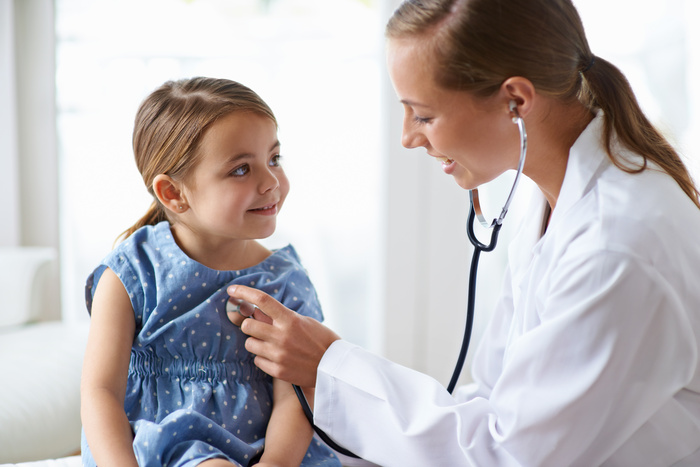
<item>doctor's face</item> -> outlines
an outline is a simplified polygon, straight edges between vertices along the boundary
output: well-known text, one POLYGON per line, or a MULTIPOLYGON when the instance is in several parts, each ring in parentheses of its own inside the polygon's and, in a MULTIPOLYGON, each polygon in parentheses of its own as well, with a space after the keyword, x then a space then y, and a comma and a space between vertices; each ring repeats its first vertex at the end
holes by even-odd
POLYGON ((457 183, 464 189, 472 189, 495 178, 507 170, 516 168, 518 161, 518 128, 512 123, 507 100, 500 93, 488 98, 475 97, 471 92, 443 89, 434 80, 434 55, 418 38, 389 39, 387 57, 390 76, 399 99, 404 107, 402 143, 406 148, 424 147, 428 154, 440 162, 445 173, 452 175, 457 183))

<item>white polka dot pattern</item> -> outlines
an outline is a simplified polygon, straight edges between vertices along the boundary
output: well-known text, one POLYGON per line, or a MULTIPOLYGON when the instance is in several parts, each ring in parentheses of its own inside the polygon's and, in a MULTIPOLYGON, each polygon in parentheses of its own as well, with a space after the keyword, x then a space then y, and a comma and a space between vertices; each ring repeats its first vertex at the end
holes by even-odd
MULTIPOLYGON (((195 465, 208 458, 221 457, 245 465, 261 453, 272 400, 271 379, 253 365, 253 356, 244 349, 244 335, 228 319, 225 308, 228 297, 226 287, 233 283, 255 286, 270 294, 293 310, 320 320, 323 316, 315 292, 292 245, 276 251, 259 265, 241 271, 214 271, 188 258, 172 239, 168 223, 141 228, 114 250, 88 279, 85 291, 89 310, 94 287, 105 268, 109 267, 119 276, 130 294, 135 314, 137 329, 130 362, 125 410, 135 432, 134 448, 140 465, 159 466, 195 465)), ((312 442, 302 466, 340 466, 338 459, 323 445, 312 442)), ((95 465, 85 444, 83 454, 84 465, 95 465)))

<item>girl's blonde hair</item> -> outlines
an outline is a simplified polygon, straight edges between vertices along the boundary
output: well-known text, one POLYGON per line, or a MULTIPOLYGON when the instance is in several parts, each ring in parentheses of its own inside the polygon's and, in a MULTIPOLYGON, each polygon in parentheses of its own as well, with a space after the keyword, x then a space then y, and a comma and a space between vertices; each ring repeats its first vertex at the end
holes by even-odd
POLYGON ((133 148, 137 167, 149 192, 154 199, 146 214, 131 227, 121 234, 119 238, 126 238, 143 226, 156 224, 168 219, 167 212, 153 192, 153 181, 158 174, 166 174, 176 180, 184 180, 198 162, 200 155, 198 149, 204 133, 217 119, 236 111, 247 111, 266 116, 278 124, 271 109, 254 91, 236 81, 203 77, 175 81, 168 81, 150 94, 141 104, 136 115, 133 136, 133 148))
POLYGON ((539 93, 565 101, 577 99, 590 109, 601 109, 604 113, 604 139, 608 155, 616 166, 631 173, 644 171, 650 160, 673 177, 695 204, 700 207, 699 193, 679 155, 644 115, 628 82, 620 70, 607 61, 591 53, 579 14, 570 0, 406 0, 397 9, 387 24, 386 35, 389 39, 412 37, 420 38, 436 58, 435 81, 446 89, 468 91, 484 97, 494 94, 508 77, 521 76, 531 81, 539 93), (645 158, 641 167, 633 167, 612 152, 613 134, 625 146, 645 158))

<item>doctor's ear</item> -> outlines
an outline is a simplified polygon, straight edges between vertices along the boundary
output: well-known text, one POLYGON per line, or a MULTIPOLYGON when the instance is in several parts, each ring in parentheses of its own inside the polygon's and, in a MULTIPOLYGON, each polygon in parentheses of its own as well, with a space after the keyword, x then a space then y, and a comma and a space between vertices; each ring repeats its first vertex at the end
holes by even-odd
POLYGON ((175 213, 180 214, 184 212, 188 209, 188 205, 180 187, 180 184, 167 175, 163 174, 159 174, 154 179, 152 186, 154 194, 165 208, 175 213))
POLYGON ((508 103, 508 112, 511 113, 516 109, 518 114, 523 118, 531 110, 536 93, 534 85, 528 79, 521 77, 511 77, 504 81, 501 86, 500 90, 504 97, 508 103))

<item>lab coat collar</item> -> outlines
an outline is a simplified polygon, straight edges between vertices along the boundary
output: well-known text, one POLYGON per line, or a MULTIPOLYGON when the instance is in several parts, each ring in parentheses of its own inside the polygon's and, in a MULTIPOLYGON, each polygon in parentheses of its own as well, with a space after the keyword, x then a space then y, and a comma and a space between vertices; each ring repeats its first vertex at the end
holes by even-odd
POLYGON ((600 173, 611 164, 604 145, 603 136, 604 114, 599 110, 594 118, 579 136, 570 149, 565 176, 559 194, 555 208, 552 212, 549 229, 554 229, 559 221, 573 205, 585 195, 594 185, 600 173))
MULTIPOLYGON (((571 207, 583 197, 594 185, 601 171, 605 169, 610 163, 603 143, 603 112, 599 110, 594 118, 579 136, 570 150, 565 175, 557 202, 549 223, 548 232, 554 230, 559 221, 571 207)), ((518 231, 509 248, 508 255, 511 272, 515 284, 525 274, 533 256, 537 254, 542 244, 542 228, 547 200, 539 189, 533 189, 532 199, 518 231)))

